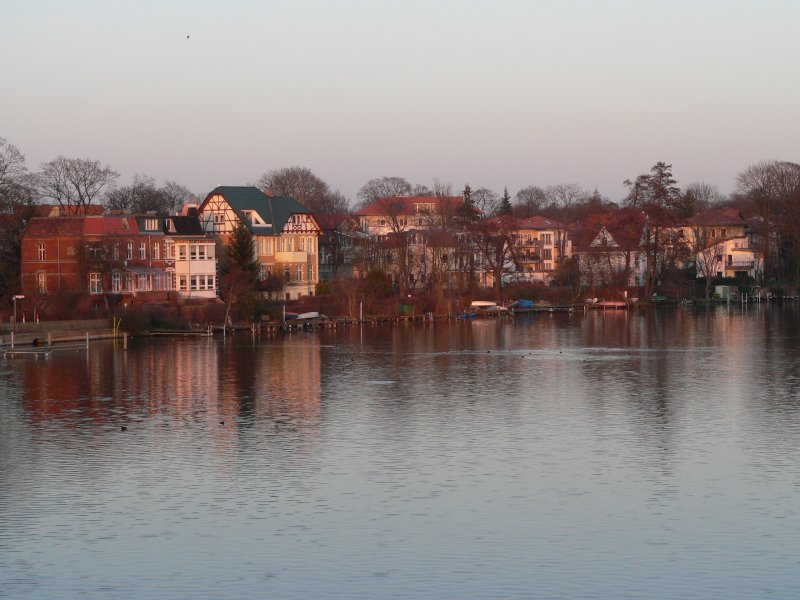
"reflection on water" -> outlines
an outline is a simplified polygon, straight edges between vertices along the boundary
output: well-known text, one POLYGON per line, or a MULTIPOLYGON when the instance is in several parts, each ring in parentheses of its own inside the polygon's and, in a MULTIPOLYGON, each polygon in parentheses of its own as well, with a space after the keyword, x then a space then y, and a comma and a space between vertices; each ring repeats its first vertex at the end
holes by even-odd
POLYGON ((0 363, 0 597, 160 598, 165 597, 397 598, 490 597, 798 597, 800 544, 800 320, 796 307, 715 308, 541 315, 505 320, 376 327, 259 338, 133 340, 127 353, 110 343, 53 353, 49 359, 14 359, 0 363))

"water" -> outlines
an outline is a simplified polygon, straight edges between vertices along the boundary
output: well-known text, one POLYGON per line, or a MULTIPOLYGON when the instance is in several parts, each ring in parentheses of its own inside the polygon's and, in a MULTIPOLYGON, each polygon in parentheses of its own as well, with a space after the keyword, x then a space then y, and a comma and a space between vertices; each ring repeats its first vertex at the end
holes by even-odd
POLYGON ((284 338, 134 339, 127 353, 109 343, 52 354, 48 360, 21 358, 0 362, 0 598, 15 598, 792 598, 800 596, 800 319, 795 307, 751 307, 744 312, 721 307, 707 310, 673 309, 643 313, 544 314, 514 320, 443 323, 295 334, 284 338))

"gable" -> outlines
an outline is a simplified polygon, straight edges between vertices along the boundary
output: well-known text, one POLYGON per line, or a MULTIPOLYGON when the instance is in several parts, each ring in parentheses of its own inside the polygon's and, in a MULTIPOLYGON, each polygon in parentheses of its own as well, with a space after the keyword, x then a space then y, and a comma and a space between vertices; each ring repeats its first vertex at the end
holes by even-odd
POLYGON ((618 244, 608 230, 603 225, 593 240, 590 244, 590 247, 596 248, 597 247, 618 247, 618 244))
POLYGON ((302 213, 298 214, 291 214, 288 218, 281 233, 295 233, 318 234, 321 230, 319 226, 311 215, 307 213, 302 213))

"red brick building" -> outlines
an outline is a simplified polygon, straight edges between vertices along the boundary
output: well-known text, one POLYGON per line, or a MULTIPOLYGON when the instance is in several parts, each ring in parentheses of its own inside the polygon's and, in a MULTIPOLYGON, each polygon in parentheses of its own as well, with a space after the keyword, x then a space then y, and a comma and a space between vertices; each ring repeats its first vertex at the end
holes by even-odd
POLYGON ((30 220, 22 236, 21 269, 21 291, 26 297, 43 300, 65 294, 88 296, 93 302, 114 300, 163 301, 168 300, 168 292, 175 291, 182 297, 216 297, 216 263, 213 240, 204 234, 196 216, 116 215, 37 217, 30 220))

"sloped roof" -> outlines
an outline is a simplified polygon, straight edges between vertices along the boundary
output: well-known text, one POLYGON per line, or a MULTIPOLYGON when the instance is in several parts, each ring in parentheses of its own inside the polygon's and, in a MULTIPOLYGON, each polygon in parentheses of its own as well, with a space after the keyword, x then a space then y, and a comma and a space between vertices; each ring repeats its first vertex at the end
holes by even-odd
POLYGON ((443 203, 450 208, 454 208, 464 203, 464 196, 388 196, 377 200, 363 208, 357 212, 357 216, 383 216, 388 214, 395 215, 412 215, 419 214, 414 206, 417 204, 432 204, 437 205, 437 210, 443 203))
POLYGON ((541 230, 564 229, 565 225, 557 220, 544 217, 540 215, 536 215, 528 218, 519 220, 518 225, 519 229, 524 230, 541 230))
POLYGON ((715 226, 737 226, 748 225, 740 211, 736 209, 709 209, 687 220, 690 225, 715 226))
POLYGON ((201 236, 205 234, 199 219, 196 215, 192 216, 180 215, 182 216, 170 216, 169 218, 175 226, 175 234, 180 235, 196 235, 201 236))
POLYGON ((631 208, 624 208, 609 214, 593 215, 571 229, 570 234, 573 238, 573 247, 576 252, 585 252, 593 250, 605 251, 606 247, 592 247, 591 245, 602 229, 606 230, 617 244, 617 248, 621 250, 632 250, 640 247, 643 229, 646 221, 645 212, 631 208))
POLYGON ((43 217, 32 217, 28 223, 23 233, 23 237, 45 238, 82 236, 84 227, 84 217, 63 217, 59 218, 43 217))
POLYGON ((307 209, 291 197, 276 197, 268 196, 253 186, 219 186, 208 194, 201 206, 201 210, 213 195, 221 195, 243 223, 247 224, 253 234, 268 235, 276 235, 281 232, 292 214, 312 214, 307 209), (245 216, 243 211, 254 211, 270 226, 253 226, 245 216))
POLYGON ((89 216, 84 218, 84 226, 83 233, 87 235, 130 235, 139 233, 139 228, 135 217, 129 216, 89 216))

